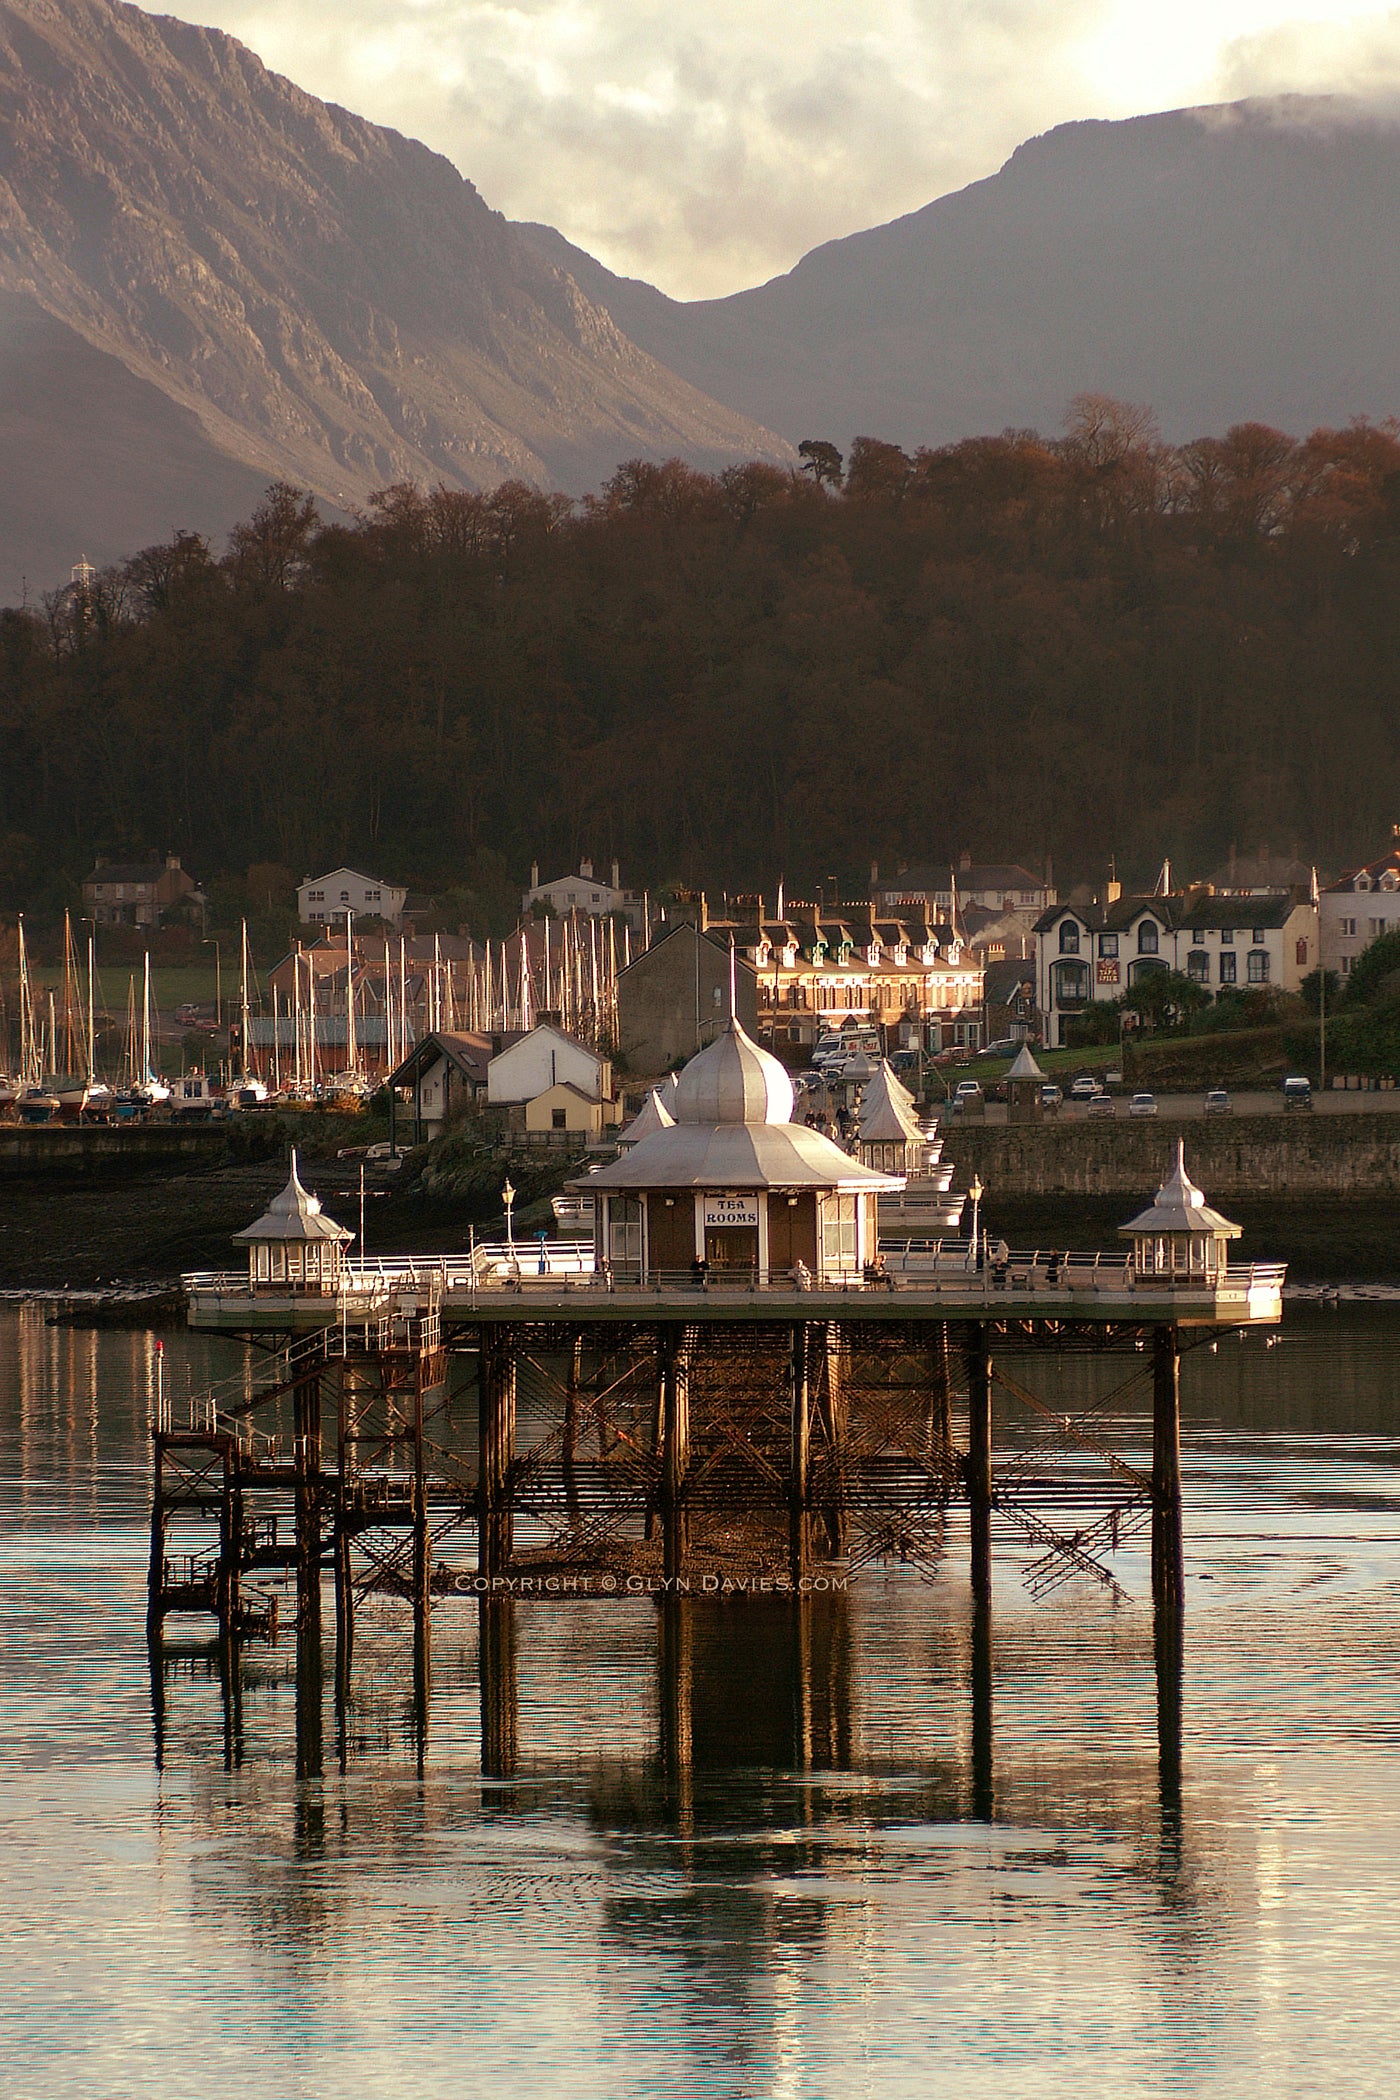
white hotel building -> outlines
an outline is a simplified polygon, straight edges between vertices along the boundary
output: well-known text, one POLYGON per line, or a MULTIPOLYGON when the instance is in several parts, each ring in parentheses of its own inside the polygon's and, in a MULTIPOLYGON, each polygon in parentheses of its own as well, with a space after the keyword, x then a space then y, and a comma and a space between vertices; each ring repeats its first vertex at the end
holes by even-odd
POLYGON ((1117 1002, 1154 971, 1175 971, 1217 995, 1223 990, 1273 986, 1294 993, 1319 960, 1317 907, 1299 893, 1224 897, 1202 890, 1173 897, 1112 898, 1107 904, 1054 905, 1037 920, 1037 1004, 1045 1018, 1047 1047, 1064 1047, 1070 1020, 1092 1002, 1117 1002))

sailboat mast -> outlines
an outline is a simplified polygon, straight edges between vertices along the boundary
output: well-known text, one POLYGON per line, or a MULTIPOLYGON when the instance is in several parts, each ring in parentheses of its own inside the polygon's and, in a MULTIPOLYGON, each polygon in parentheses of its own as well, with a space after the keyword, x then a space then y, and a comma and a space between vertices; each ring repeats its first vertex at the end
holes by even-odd
POLYGON ((240 977, 240 999, 241 1051, 244 1077, 251 1077, 253 1069, 250 1057, 249 1030, 248 973, 248 950, 246 917, 241 922, 240 977))
POLYGON ((95 1065, 95 931, 89 936, 88 951, 87 1021, 87 1037, 86 1080, 90 1086, 96 1078, 95 1065))
POLYGON ((142 1029, 142 1061, 141 1084, 145 1084, 151 1076, 151 1040, 150 955, 147 949, 144 958, 142 1029))
POLYGON ((37 1085, 39 1081, 38 1035, 32 989, 29 977, 23 918, 21 913, 18 922, 18 962, 19 972, 21 1076, 28 1085, 37 1085))
POLYGON ((346 950, 347 972, 346 997, 346 1052, 347 1070, 352 1074, 356 1073, 357 1065, 354 1007, 355 1003, 353 950, 353 913, 347 906, 346 919, 346 950))

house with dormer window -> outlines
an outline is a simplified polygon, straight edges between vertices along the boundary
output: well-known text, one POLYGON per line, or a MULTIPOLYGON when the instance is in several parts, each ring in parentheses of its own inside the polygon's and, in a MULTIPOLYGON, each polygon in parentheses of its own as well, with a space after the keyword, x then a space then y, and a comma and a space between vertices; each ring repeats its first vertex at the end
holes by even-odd
POLYGON ((1351 872, 1321 891, 1319 901, 1321 958, 1324 967, 1343 978, 1349 975, 1358 955, 1376 938, 1400 928, 1400 826, 1396 842, 1389 854, 1351 872))
POLYGON ((1169 970, 1188 977, 1215 997, 1223 990, 1270 987, 1295 992, 1318 961, 1318 914, 1306 892, 1222 897, 1203 887, 1177 895, 1127 898, 1111 894, 1106 903, 1054 906, 1037 920, 1036 1000, 1045 1017, 1047 1047, 1064 1047, 1074 1018, 1092 1003, 1124 1001, 1151 973, 1169 970))

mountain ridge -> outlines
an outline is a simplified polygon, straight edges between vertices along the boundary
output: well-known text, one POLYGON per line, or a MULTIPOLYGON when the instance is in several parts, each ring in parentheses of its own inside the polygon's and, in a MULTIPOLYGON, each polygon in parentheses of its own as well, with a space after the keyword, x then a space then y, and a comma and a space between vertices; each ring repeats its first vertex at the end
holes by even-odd
POLYGON ((1349 98, 1288 96, 1062 125, 1021 143, 998 171, 885 224, 818 245, 781 276, 723 299, 686 303, 614 274, 550 229, 527 226, 529 237, 637 340, 689 380, 790 438, 876 436, 905 446, 936 445, 1006 427, 1056 428, 1074 395, 1099 391, 1152 405, 1169 436, 1180 441, 1243 420, 1276 421, 1291 429, 1400 410, 1400 268, 1390 231, 1400 210, 1400 117, 1349 98))
MULTIPOLYGON (((680 455, 710 468, 739 457, 787 458, 782 441, 665 371, 557 266, 544 260, 447 160, 418 142, 308 95, 224 33, 108 0, 0 0, 0 291, 32 304, 194 419, 211 453, 264 479, 289 478, 344 509, 397 479, 482 489, 510 477, 581 493, 627 457, 680 455)), ((35 536, 81 549, 81 506, 54 492, 54 518, 36 521, 35 536)), ((113 493, 94 482, 90 500, 111 511, 113 493)), ((87 551, 109 556, 131 549, 121 542, 87 551)))

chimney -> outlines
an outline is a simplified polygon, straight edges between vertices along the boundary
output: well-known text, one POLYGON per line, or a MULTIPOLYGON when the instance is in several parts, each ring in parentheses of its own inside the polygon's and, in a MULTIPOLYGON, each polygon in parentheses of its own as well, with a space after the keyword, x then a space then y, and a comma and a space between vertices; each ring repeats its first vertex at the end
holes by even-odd
POLYGON ((166 859, 166 865, 167 869, 178 870, 180 867, 180 856, 172 854, 167 854, 166 859))
POLYGON ((872 890, 877 889, 879 882, 879 868, 877 860, 872 858, 870 876, 870 881, 872 890))
POLYGON ((539 864, 537 860, 532 862, 530 876, 530 886, 532 890, 539 888, 539 864))
POLYGON ((959 872, 965 872, 970 870, 972 864, 970 852, 966 849, 961 852, 959 859, 959 872))
POLYGON ((580 875, 583 880, 593 880, 594 868, 591 858, 586 858, 580 861, 580 875))
POLYGON ((619 861, 615 857, 611 863, 611 886, 614 891, 619 891, 621 887, 620 882, 619 861))
POLYGON ((1122 884, 1115 876, 1109 880, 1106 887, 1105 900, 1106 905, 1111 906, 1119 901, 1122 895, 1122 884))

